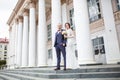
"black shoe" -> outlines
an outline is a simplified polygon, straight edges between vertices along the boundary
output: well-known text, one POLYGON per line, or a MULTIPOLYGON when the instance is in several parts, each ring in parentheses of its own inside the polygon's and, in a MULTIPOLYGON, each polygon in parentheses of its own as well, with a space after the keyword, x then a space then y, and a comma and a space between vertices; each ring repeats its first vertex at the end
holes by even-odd
POLYGON ((72 70, 72 68, 67 68, 67 70, 72 70))
POLYGON ((57 69, 53 69, 57 71, 58 70, 60 70, 60 68, 55 68, 57 69))
POLYGON ((66 68, 62 69, 65 71, 66 71, 66 68))

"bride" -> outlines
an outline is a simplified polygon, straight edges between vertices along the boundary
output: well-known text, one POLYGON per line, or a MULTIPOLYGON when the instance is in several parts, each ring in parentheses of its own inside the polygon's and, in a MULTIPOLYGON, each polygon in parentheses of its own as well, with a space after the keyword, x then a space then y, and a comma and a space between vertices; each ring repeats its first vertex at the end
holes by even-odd
POLYGON ((65 26, 67 35, 65 37, 67 38, 67 42, 66 53, 66 68, 69 69, 74 69, 78 68, 78 65, 77 60, 75 54, 75 38, 73 30, 71 28, 69 23, 65 23, 65 26))

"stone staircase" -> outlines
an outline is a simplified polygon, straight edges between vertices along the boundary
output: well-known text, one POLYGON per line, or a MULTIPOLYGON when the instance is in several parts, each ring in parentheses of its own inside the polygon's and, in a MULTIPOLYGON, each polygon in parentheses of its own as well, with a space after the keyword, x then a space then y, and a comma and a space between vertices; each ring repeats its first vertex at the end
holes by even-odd
POLYGON ((1 70, 0 73, 0 80, 120 80, 120 65, 98 65, 96 66, 81 66, 81 67, 77 69, 69 70, 63 71, 65 70, 54 71, 54 69, 53 71, 54 67, 49 67, 33 68, 23 68, 17 69, 5 70, 1 70))

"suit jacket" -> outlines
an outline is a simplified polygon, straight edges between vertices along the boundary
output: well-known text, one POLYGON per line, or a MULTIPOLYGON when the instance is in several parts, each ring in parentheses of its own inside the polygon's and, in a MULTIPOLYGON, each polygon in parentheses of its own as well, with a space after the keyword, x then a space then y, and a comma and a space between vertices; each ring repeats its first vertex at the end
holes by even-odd
POLYGON ((54 47, 58 46, 56 45, 61 45, 65 44, 65 48, 66 46, 67 39, 63 37, 65 36, 63 34, 62 36, 62 31, 63 31, 65 30, 61 29, 61 32, 58 33, 57 31, 55 34, 55 38, 54 47))

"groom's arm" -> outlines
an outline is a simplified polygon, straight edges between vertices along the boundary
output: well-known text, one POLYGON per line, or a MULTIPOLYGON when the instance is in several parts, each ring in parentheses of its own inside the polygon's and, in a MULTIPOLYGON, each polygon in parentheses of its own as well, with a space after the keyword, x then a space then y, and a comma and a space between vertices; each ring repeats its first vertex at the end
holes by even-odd
POLYGON ((56 45, 56 32, 55 35, 54 47, 56 47, 57 43, 56 45))
POLYGON ((63 46, 66 46, 67 39, 65 38, 63 41, 63 46))
MULTIPOLYGON (((64 35, 62 35, 63 39, 63 46, 66 46, 67 38, 64 38, 64 35)), ((62 31, 65 31, 63 28, 62 31)))

